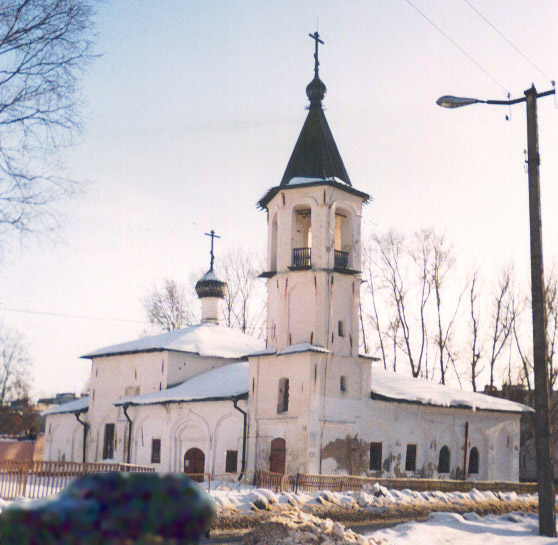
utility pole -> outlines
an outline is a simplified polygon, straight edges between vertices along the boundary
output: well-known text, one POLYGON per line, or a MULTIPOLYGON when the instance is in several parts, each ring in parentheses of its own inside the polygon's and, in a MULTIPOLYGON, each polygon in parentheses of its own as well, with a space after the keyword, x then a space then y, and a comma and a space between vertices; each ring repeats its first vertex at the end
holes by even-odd
POLYGON ((527 116, 529 205, 530 229, 532 309, 533 332, 533 359, 535 386, 535 438, 539 503, 539 534, 556 538, 554 478, 551 450, 551 436, 549 382, 547 361, 548 361, 546 330, 546 314, 544 294, 544 274, 543 263, 539 171, 540 159, 538 147, 537 94, 534 85, 525 92, 527 116))
POLYGON ((478 103, 509 106, 525 102, 527 114, 529 206, 530 226, 531 275, 533 339, 533 364, 535 383, 535 437, 539 507, 539 534, 556 538, 554 478, 551 448, 550 398, 549 387, 547 340, 546 333, 546 320, 542 242, 539 169, 540 159, 538 147, 537 98, 556 94, 554 89, 539 94, 533 86, 524 92, 524 97, 507 101, 497 100, 483 100, 446 95, 439 98, 437 104, 446 108, 455 108, 478 103))

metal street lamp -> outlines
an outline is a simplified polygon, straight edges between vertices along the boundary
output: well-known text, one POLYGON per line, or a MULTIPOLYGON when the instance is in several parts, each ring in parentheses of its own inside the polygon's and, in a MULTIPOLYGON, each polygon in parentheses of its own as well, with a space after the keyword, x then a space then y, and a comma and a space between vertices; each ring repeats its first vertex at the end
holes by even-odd
POLYGON ((485 100, 444 96, 437 100, 438 105, 448 108, 455 108, 477 103, 496 105, 509 105, 526 102, 527 115, 528 161, 531 267, 532 313, 533 333, 533 360, 535 380, 535 436, 539 501, 539 534, 551 537, 556 536, 554 482, 550 435, 550 411, 549 382, 547 363, 546 318, 544 295, 544 281, 542 243, 539 170, 540 160, 538 149, 537 98, 555 94, 555 89, 538 94, 533 84, 530 89, 526 90, 522 98, 507 101, 485 100))

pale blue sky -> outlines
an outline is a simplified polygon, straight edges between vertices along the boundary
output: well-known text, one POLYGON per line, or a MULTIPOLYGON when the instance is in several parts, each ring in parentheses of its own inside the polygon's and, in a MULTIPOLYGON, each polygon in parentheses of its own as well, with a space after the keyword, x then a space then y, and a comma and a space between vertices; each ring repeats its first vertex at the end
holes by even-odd
MULTIPOLYGON (((481 19, 464 0, 412 0, 414 4, 491 74, 486 75, 404 0, 332 1, 192 1, 108 0, 98 8, 97 58, 84 79, 86 110, 85 128, 78 144, 66 154, 69 174, 87 182, 83 195, 63 207, 63 224, 58 241, 28 239, 10 245, 0 269, 0 318, 25 334, 34 364, 34 395, 81 390, 89 371, 89 362, 78 357, 98 347, 135 338, 145 328, 140 300, 150 286, 168 276, 186 283, 192 271, 207 267, 208 240, 202 234, 213 227, 222 235, 216 254, 236 246, 265 251, 266 217, 255 205, 267 189, 279 183, 305 117, 305 88, 313 75, 313 43, 307 35, 316 29, 316 18, 325 44, 320 51, 320 74, 328 89, 325 104, 327 117, 354 186, 373 195, 374 202, 365 208, 365 232, 393 227, 408 231, 428 225, 448 234, 465 269, 482 264, 488 277, 495 267, 513 258, 524 271, 528 265, 527 181, 523 153, 526 137, 524 105, 514 106, 510 122, 505 121, 506 108, 475 106, 448 112, 434 103, 443 93, 504 100, 508 91, 517 98, 534 82, 540 92, 552 84, 481 19), (17 312, 5 309, 95 317, 86 319, 17 312)), ((468 0, 552 80, 558 73, 558 6, 552 0, 468 0)), ((539 101, 544 240, 547 266, 557 257, 558 221, 558 116, 553 97, 539 101)))

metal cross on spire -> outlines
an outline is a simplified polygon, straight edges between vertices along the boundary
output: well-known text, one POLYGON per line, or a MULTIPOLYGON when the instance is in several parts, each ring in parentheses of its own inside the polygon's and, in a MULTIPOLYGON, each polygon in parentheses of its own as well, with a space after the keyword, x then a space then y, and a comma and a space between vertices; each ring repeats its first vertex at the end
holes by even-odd
POLYGON ((217 238, 221 238, 220 236, 216 235, 214 230, 212 229, 209 233, 205 233, 205 235, 211 237, 211 247, 210 254, 211 258, 210 263, 210 270, 213 270, 214 264, 214 239, 217 238))
POLYGON ((318 56, 318 43, 324 44, 324 42, 320 39, 318 31, 317 31, 313 34, 309 34, 310 37, 315 40, 315 52, 314 56, 315 62, 315 77, 318 78, 319 63, 318 56))

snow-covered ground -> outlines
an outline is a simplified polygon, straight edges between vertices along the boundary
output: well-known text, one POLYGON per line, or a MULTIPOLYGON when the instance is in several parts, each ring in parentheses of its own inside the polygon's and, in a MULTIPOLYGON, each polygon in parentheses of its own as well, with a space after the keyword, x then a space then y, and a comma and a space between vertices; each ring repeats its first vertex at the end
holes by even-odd
POLYGON ((538 535, 538 515, 516 512, 499 516, 489 515, 482 518, 472 512, 462 515, 451 513, 437 513, 432 514, 427 522, 411 522, 399 525, 393 528, 381 530, 367 534, 378 542, 393 545, 501 545, 558 545, 558 538, 542 537, 538 535))
POLYGON ((242 511, 266 508, 281 507, 328 504, 348 508, 361 508, 380 511, 388 506, 396 504, 406 505, 438 502, 444 504, 465 505, 471 502, 494 501, 509 501, 530 502, 537 496, 528 494, 520 495, 514 492, 501 492, 481 491, 473 489, 469 492, 452 492, 430 491, 420 492, 407 489, 401 490, 390 490, 376 483, 359 491, 333 492, 327 490, 308 493, 296 493, 289 492, 275 493, 266 489, 232 489, 225 483, 216 486, 213 482, 210 494, 216 502, 219 510, 233 510, 242 511))
MULTIPOLYGON (((255 511, 269 514, 269 518, 288 526, 293 533, 283 536, 283 540, 270 536, 277 543, 323 543, 345 543, 395 545, 551 545, 558 545, 558 539, 538 536, 538 519, 536 515, 519 512, 496 516, 490 515, 483 517, 471 512, 462 515, 450 512, 433 512, 427 522, 410 522, 387 529, 372 532, 362 536, 344 530, 341 524, 321 520, 300 510, 306 506, 331 506, 347 510, 364 509, 371 513, 381 513, 389 507, 403 507, 407 505, 431 505, 431 509, 442 509, 439 504, 446 504, 450 510, 454 504, 468 510, 472 504, 503 501, 516 502, 519 508, 537 498, 532 495, 518 495, 513 492, 481 492, 474 489, 468 493, 419 492, 408 490, 389 490, 376 484, 365 490, 342 492, 321 491, 310 493, 275 493, 267 489, 237 488, 225 483, 212 483, 211 495, 217 503, 219 513, 224 516, 255 511)), ((11 502, 0 499, 0 511, 11 502)), ((254 536, 261 540, 262 534, 267 528, 260 527, 260 535, 254 536)), ((30 501, 26 498, 16 498, 15 502, 30 501)))

